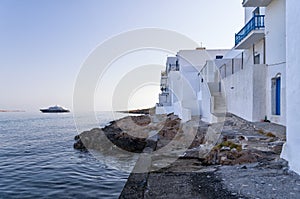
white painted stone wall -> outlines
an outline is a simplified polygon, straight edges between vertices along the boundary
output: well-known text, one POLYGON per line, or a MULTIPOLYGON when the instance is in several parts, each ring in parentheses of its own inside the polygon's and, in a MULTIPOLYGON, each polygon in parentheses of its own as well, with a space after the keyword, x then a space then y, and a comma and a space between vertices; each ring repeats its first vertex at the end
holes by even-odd
POLYGON ((286 64, 284 63, 282 64, 274 65, 272 66, 268 65, 268 70, 266 82, 267 82, 267 94, 266 101, 267 103, 266 108, 267 118, 272 122, 283 125, 286 125, 286 64), (272 114, 271 93, 272 93, 271 88, 272 78, 277 77, 275 76, 279 74, 281 74, 281 106, 281 114, 279 115, 274 115, 272 114))
POLYGON ((169 93, 162 93, 160 94, 159 95, 159 104, 165 106, 171 106, 171 94, 169 93))
MULTIPOLYGON (((261 40, 254 45, 254 55, 255 55, 259 54, 260 56, 260 64, 265 64, 265 52, 264 47, 265 49, 264 39, 261 40)), ((253 55, 253 49, 250 50, 252 50, 251 54, 251 58, 248 59, 252 59, 251 62, 248 62, 254 64, 253 55)))
POLYGON ((253 14, 252 13, 255 8, 253 7, 245 7, 244 12, 244 24, 245 24, 252 18, 253 14))
POLYGON ((266 42, 266 62, 268 67, 267 82, 267 96, 266 100, 267 104, 267 109, 266 111, 268 119, 274 122, 279 124, 286 125, 286 27, 286 0, 273 0, 266 8, 265 26, 266 42), (271 79, 277 75, 281 73, 281 115, 272 115, 271 94, 271 79))
MULTIPOLYGON (((244 16, 245 25, 253 16, 253 11, 257 8, 255 7, 246 7, 245 10, 245 18, 244 16)), ((265 13, 265 9, 264 7, 260 7, 260 15, 264 15, 265 13)))
POLYGON ((265 87, 266 69, 265 65, 248 65, 248 66, 234 74, 227 77, 223 80, 223 84, 225 87, 225 91, 227 107, 228 112, 230 112, 250 121, 258 121, 264 119, 265 113, 265 87))
POLYGON ((264 47, 264 41, 263 39, 261 40, 255 44, 254 43, 254 47, 252 46, 247 49, 244 50, 243 55, 243 64, 245 68, 248 67, 252 66, 254 63, 254 55, 260 54, 260 64, 264 64, 264 58, 265 54, 264 47))
POLYGON ((200 50, 181 50, 177 53, 177 57, 179 62, 180 67, 180 71, 185 72, 189 72, 200 71, 201 67, 205 64, 206 60, 210 59, 210 57, 206 50, 204 49, 200 50))
POLYGON ((267 72, 267 68, 265 64, 262 64, 258 65, 253 65, 253 108, 252 121, 260 121, 264 119, 265 119, 266 111, 266 82, 267 72))
POLYGON ((182 99, 182 91, 181 80, 181 76, 179 71, 170 71, 168 76, 169 84, 169 88, 172 94, 171 101, 172 99, 172 104, 176 103, 177 102, 182 99))
POLYGON ((173 107, 171 106, 156 106, 155 113, 158 114, 167 114, 175 112, 174 111, 173 107))
POLYGON ((200 88, 199 82, 198 71, 194 71, 196 72, 182 72, 181 75, 183 86, 183 96, 182 100, 189 99, 196 99, 196 93, 199 92, 200 88))
POLYGON ((202 68, 205 64, 207 60, 214 60, 218 54, 223 56, 230 50, 224 49, 208 50, 204 49, 200 49, 198 50, 183 50, 179 51, 177 55, 179 62, 181 68, 179 69, 187 72, 191 72, 196 70, 195 69, 199 72, 200 72, 202 68))
POLYGON ((300 115, 300 67, 300 33, 299 35, 300 27, 300 11, 299 13, 300 1, 298 0, 288 0, 286 3, 286 23, 287 45, 287 66, 286 77, 287 111, 287 142, 283 151, 282 156, 289 161, 290 168, 300 174, 300 154, 299 156, 300 148, 300 121, 299 123, 300 115))
POLYGON ((200 80, 201 96, 202 94, 201 101, 201 119, 206 122, 208 122, 210 123, 212 119, 211 110, 211 94, 206 81, 201 82, 201 78, 202 78, 200 75, 200 80))
MULTIPOLYGON (((252 121, 259 121, 265 118, 266 112, 266 82, 267 74, 266 65, 264 65, 264 52, 264 40, 260 40, 260 41, 249 48, 243 51, 243 69, 230 75, 231 71, 227 71, 227 77, 223 79, 223 84, 225 88, 226 101, 227 105, 227 111, 237 115, 247 120, 252 121), (260 54, 260 64, 254 64, 254 55, 260 54)), ((247 19, 247 12, 252 14, 253 8, 245 8, 245 16, 247 19)), ((234 58, 228 55, 235 53, 228 53, 227 58, 234 58)))
POLYGON ((266 9, 265 23, 266 51, 266 55, 267 55, 266 59, 268 64, 274 64, 281 63, 286 61, 286 28, 285 30, 286 22, 286 8, 285 3, 286 5, 286 0, 273 0, 268 6, 266 9))

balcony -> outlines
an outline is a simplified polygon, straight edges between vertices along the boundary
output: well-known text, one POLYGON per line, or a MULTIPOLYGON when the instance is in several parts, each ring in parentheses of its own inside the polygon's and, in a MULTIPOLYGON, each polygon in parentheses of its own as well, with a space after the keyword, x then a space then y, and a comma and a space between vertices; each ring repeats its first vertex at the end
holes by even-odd
POLYGON ((243 7, 266 7, 270 4, 272 0, 243 0, 243 7))
POLYGON ((264 28, 265 30, 264 17, 266 16, 262 15, 256 15, 236 34, 235 35, 235 48, 238 49, 247 49, 251 47, 251 46, 259 41, 264 38, 265 34, 264 28))

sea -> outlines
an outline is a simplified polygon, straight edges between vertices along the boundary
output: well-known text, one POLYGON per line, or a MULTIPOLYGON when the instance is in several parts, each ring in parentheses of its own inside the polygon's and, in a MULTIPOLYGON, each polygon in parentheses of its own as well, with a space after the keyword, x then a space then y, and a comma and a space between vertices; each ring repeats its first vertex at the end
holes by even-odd
MULTIPOLYGON (((91 152, 75 150, 73 147, 74 141, 74 137, 80 133, 75 124, 74 115, 70 113, 56 114, 58 113, 41 113, 37 112, 33 113, 21 112, 4 112, 0 114, 0 198, 6 199, 13 198, 105 198, 118 198, 123 188, 130 173, 129 170, 117 169, 121 167, 118 162, 113 159, 109 161, 110 157, 104 156, 97 158, 91 152)), ((80 128, 88 130, 97 127, 103 127, 110 121, 126 116, 126 114, 118 113, 113 114, 104 112, 95 113, 98 122, 97 126, 86 118, 84 126, 80 128)))

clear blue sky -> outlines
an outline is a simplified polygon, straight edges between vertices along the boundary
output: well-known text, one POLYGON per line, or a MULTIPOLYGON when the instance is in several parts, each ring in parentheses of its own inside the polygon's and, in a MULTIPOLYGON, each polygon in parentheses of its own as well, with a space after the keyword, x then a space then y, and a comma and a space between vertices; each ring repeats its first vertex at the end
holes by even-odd
MULTIPOLYGON (((114 35, 137 28, 154 27, 173 30, 187 36, 208 48, 232 48, 234 44, 234 35, 243 25, 243 10, 240 0, 189 0, 185 1, 179 0, 128 0, 124 1, 116 0, 0 0, 0 96, 0 109, 12 109, 33 110, 50 105, 59 104, 71 108, 74 83, 81 65, 93 49, 102 42, 114 35)), ((162 64, 166 61, 162 60, 162 64)))

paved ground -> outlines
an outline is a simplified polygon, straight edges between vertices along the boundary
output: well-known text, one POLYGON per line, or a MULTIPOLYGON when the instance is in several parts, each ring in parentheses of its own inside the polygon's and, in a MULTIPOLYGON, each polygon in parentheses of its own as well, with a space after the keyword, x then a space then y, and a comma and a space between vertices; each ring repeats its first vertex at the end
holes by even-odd
POLYGON ((180 159, 170 167, 159 172, 153 172, 141 174, 131 174, 120 196, 120 198, 182 198, 187 198, 191 199, 195 198, 206 199, 244 199, 248 198, 261 199, 300 199, 300 176, 290 171, 289 172, 285 161, 281 160, 262 163, 257 163, 234 166, 214 166, 204 167, 199 160, 191 159, 180 159))
POLYGON ((300 176, 288 170, 287 162, 283 160, 279 160, 277 161, 256 163, 252 164, 235 166, 224 166, 220 167, 216 173, 217 177, 222 179, 222 186, 232 193, 236 194, 241 198, 249 198, 272 199, 300 199, 300 176))
POLYGON ((189 160, 179 160, 173 165, 168 168, 158 172, 153 172, 141 174, 131 174, 120 196, 121 199, 130 198, 184 198, 188 199, 199 198, 210 199, 219 198, 221 194, 221 198, 232 199, 239 198, 233 194, 222 187, 221 179, 217 178, 215 173, 216 169, 215 167, 208 168, 204 169, 200 164, 199 160, 189 160), (200 168, 203 171, 199 171, 200 168))
MULTIPOLYGON (((184 158, 181 158, 166 168, 151 172, 140 174, 131 174, 119 198, 181 198, 226 199, 235 198, 240 199, 244 198, 265 199, 300 199, 300 176, 288 170, 287 162, 279 158, 280 150, 285 139, 285 127, 279 125, 268 123, 251 123, 229 114, 223 125, 222 134, 218 143, 225 139, 242 145, 243 149, 240 155, 245 152, 244 159, 239 161, 232 161, 231 158, 235 160, 240 160, 236 157, 231 157, 233 152, 237 154, 236 150, 232 152, 229 148, 223 151, 221 150, 212 154, 216 157, 230 160, 226 162, 216 161, 214 165, 210 160, 209 164, 203 164, 208 161, 198 156, 197 152, 184 158)), ((200 126, 206 131, 205 124, 201 123, 200 126)), ((146 164, 143 160, 141 164, 146 164)), ((162 139, 168 139, 167 136, 162 139)))

